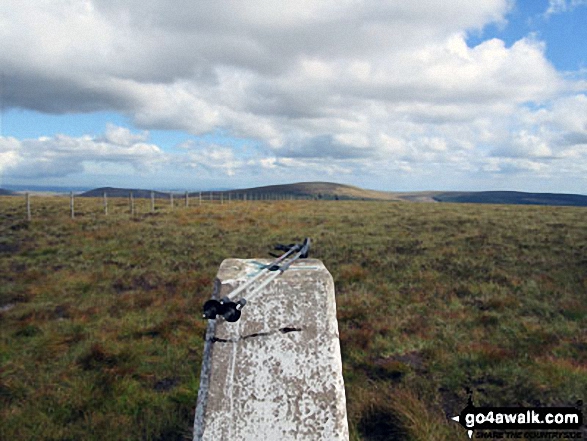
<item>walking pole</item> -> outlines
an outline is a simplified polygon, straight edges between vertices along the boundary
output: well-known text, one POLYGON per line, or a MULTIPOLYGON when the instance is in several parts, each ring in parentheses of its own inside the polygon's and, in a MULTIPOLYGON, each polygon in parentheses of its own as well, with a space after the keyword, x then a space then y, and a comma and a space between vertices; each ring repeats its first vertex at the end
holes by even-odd
POLYGON ((277 277, 285 272, 291 265, 295 261, 303 256, 307 257, 307 254, 309 250, 310 242, 307 238, 302 248, 297 254, 282 265, 270 276, 266 279, 257 287, 250 292, 247 297, 248 301, 243 298, 239 302, 245 300, 245 304, 249 301, 260 292, 273 280, 277 277))
POLYGON ((256 287, 252 289, 249 295, 249 299, 259 293, 274 279, 285 272, 291 265, 295 261, 300 258, 307 258, 310 245, 310 239, 306 238, 302 244, 279 245, 274 247, 279 250, 287 250, 284 254, 269 264, 262 267, 261 271, 245 283, 235 289, 219 301, 215 299, 208 300, 204 305, 203 310, 203 318, 210 319, 214 319, 218 316, 222 316, 226 321, 235 322, 241 317, 241 309, 246 305, 247 301, 244 296, 237 302, 232 301, 239 294, 251 286, 262 277, 272 273, 256 287), (295 252, 298 252, 292 257, 288 257, 295 252))
POLYGON ((226 296, 228 297, 234 297, 238 294, 243 291, 250 286, 257 280, 266 274, 272 271, 276 271, 279 267, 278 264, 284 260, 290 255, 302 248, 299 244, 293 244, 288 246, 279 245, 275 248, 281 250, 287 249, 287 251, 272 262, 266 265, 262 265, 261 271, 254 276, 245 283, 241 285, 226 296))

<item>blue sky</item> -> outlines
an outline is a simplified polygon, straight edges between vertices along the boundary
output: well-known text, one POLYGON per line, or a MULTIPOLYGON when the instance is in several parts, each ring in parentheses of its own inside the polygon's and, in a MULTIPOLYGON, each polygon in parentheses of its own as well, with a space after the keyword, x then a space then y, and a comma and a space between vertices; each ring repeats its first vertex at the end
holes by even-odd
POLYGON ((497 23, 489 24, 479 33, 472 33, 468 40, 468 44, 475 45, 489 38, 500 38, 509 46, 527 36, 532 35, 546 44, 545 57, 559 70, 573 72, 587 69, 587 51, 585 45, 587 41, 587 2, 573 4, 573 2, 556 2, 552 3, 547 0, 528 0, 515 2, 511 10, 506 16, 507 23, 503 24, 497 23), (551 12, 547 13, 552 8, 551 12))
POLYGON ((0 71, 2 75, 2 121, 0 141, 0 185, 116 186, 167 189, 234 188, 313 180, 331 181, 390 191, 443 190, 509 190, 587 193, 587 0, 498 0, 426 2, 283 1, 280 6, 260 0, 224 3, 183 1, 173 9, 161 0, 87 0, 74 3, 56 0, 34 5, 8 0, 0 4, 0 71))

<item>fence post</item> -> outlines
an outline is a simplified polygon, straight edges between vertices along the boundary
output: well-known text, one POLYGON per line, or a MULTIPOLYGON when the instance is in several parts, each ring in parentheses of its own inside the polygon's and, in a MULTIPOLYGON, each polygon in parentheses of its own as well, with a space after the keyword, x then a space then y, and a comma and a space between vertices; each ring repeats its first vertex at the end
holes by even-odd
POLYGON ((72 190, 70 193, 70 205, 71 219, 73 219, 75 218, 74 201, 74 194, 72 190))
POLYGON ((229 191, 228 196, 228 204, 230 204, 231 200, 231 194, 229 191))
POLYGON ((189 194, 187 190, 185 193, 185 207, 187 208, 189 205, 189 194))
POLYGON ((170 204, 172 210, 174 207, 173 197, 173 193, 170 193, 170 204))
POLYGON ((155 195, 154 191, 151 191, 151 212, 154 213, 155 211, 155 195))
POLYGON ((107 194, 106 191, 105 193, 104 191, 103 196, 104 213, 107 217, 108 213, 108 209, 107 194))
POLYGON ((220 204, 223 205, 224 201, 224 197, 222 191, 220 194, 220 204))
POLYGON ((131 216, 134 216, 134 201, 133 194, 131 191, 129 194, 129 198, 130 210, 131 216))
POLYGON ((199 204, 201 207, 202 201, 202 193, 200 190, 199 195, 199 204))
POLYGON ((28 221, 32 220, 31 219, 31 215, 30 200, 30 196, 28 192, 25 195, 26 204, 27 220, 28 221))

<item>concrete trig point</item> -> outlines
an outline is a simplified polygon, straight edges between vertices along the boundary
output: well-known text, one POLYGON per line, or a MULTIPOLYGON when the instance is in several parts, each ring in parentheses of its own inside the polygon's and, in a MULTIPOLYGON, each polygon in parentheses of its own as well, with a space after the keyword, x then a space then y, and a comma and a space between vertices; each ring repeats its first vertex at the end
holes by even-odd
MULTIPOLYGON (((256 441, 317 440, 349 440, 333 280, 331 275, 319 259, 296 260, 288 270, 273 280, 243 308, 240 320, 232 323, 219 318, 208 323, 194 428, 194 440, 252 440, 256 441)), ((214 298, 220 299, 258 273, 270 261, 261 260, 227 259, 221 263, 214 286, 214 298)))

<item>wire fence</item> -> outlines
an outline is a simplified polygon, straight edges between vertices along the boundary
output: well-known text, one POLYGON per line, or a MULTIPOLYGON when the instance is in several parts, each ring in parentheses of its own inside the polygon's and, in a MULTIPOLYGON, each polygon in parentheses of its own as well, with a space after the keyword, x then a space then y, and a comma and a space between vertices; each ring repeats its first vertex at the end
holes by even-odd
MULTIPOLYGON (((127 212, 130 216, 148 213, 155 213, 162 210, 171 210, 201 206, 205 204, 213 204, 224 205, 240 203, 305 200, 315 200, 319 197, 300 194, 240 192, 191 192, 180 193, 174 192, 166 193, 153 191, 149 192, 141 191, 137 192, 129 191, 125 196, 118 192, 111 194, 103 192, 102 196, 85 196, 75 195, 72 191, 69 196, 61 195, 49 197, 28 192, 24 194, 24 204, 26 220, 30 221, 37 216, 42 216, 42 212, 33 209, 40 204, 47 205, 48 201, 62 202, 58 204, 54 203, 49 205, 59 205, 59 210, 65 210, 63 201, 67 196, 69 200, 69 215, 72 220, 79 215, 87 214, 87 209, 79 210, 80 203, 87 207, 89 201, 98 202, 92 205, 94 214, 100 213, 105 216, 127 212)), ((12 200, 20 196, 8 196, 12 200)))

